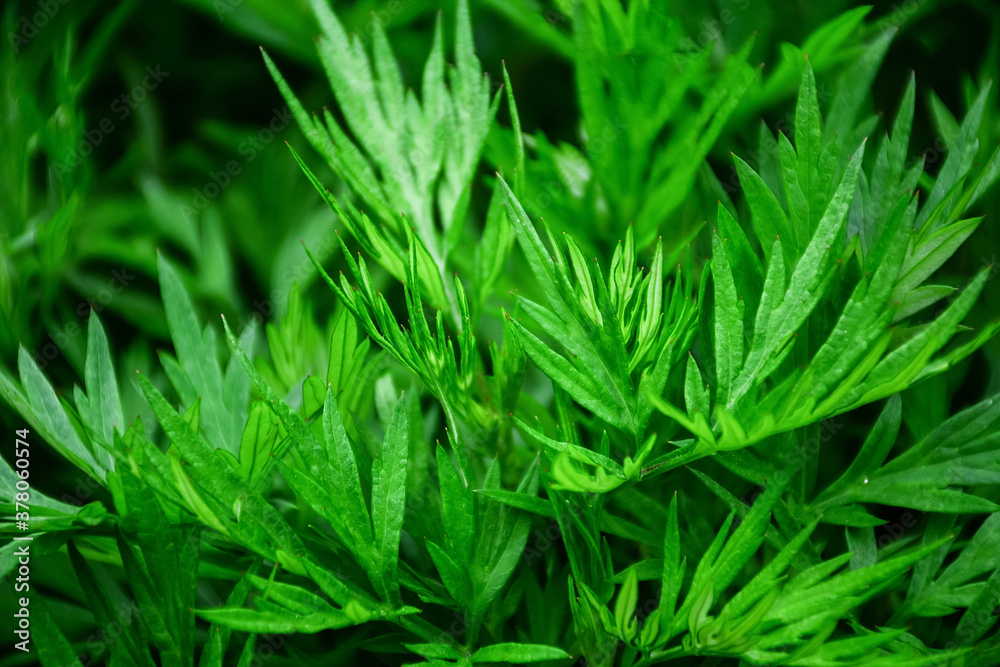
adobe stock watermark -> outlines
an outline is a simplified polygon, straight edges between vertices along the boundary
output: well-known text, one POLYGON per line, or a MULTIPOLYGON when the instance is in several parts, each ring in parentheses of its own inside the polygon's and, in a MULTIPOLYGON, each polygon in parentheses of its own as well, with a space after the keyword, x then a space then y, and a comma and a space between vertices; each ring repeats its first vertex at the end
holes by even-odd
MULTIPOLYGON (((675 59, 680 66, 695 59, 701 51, 713 43, 722 39, 725 28, 736 21, 737 15, 733 9, 727 7, 720 12, 717 18, 703 20, 700 24, 700 30, 693 37, 686 35, 680 40, 679 45, 687 51, 677 51, 674 55, 675 59)), ((750 0, 740 0, 733 5, 741 13, 746 11, 751 4, 750 0)))
MULTIPOLYGON (((125 265, 119 269, 115 269, 110 272, 111 277, 105 286, 98 290, 96 294, 79 302, 76 307, 75 314, 81 318, 88 317, 91 310, 99 314, 135 279, 137 275, 131 273, 125 265)), ((32 356, 40 369, 44 369, 48 363, 58 357, 71 341, 80 335, 83 331, 82 327, 75 321, 71 321, 66 325, 47 332, 49 342, 34 351, 32 356)))
MULTIPOLYGON (((599 665, 613 664, 614 660, 620 649, 627 649, 630 645, 617 636, 605 633, 604 635, 605 641, 589 654, 583 654, 573 663, 573 667, 587 667, 592 664, 599 665)), ((650 615, 660 607, 660 600, 663 593, 662 583, 658 581, 650 581, 649 584, 653 586, 652 595, 644 598, 641 602, 637 601, 633 614, 638 628, 643 629, 650 615)), ((590 613, 591 608, 581 595, 580 603, 584 608, 584 613, 590 613)), ((602 622, 598 621, 599 628, 602 622)), ((595 614, 598 610, 593 610, 595 614)))
POLYGON ((255 641, 253 654, 249 661, 245 663, 241 660, 241 664, 246 664, 252 667, 260 667, 267 660, 277 653, 285 643, 285 635, 279 634, 261 634, 249 641, 255 641))
POLYGON ((63 160, 54 164, 51 169, 58 181, 62 182, 64 177, 76 169, 84 158, 92 154, 95 148, 101 145, 107 136, 117 129, 119 123, 127 119, 137 107, 145 101, 170 73, 163 71, 158 63, 156 66, 146 66, 142 81, 112 101, 109 108, 113 116, 106 116, 94 127, 83 132, 83 136, 73 148, 72 153, 63 160))
MULTIPOLYGON (((88 651, 79 653, 77 657, 82 667, 105 663, 108 654, 121 638, 129 636, 135 637, 138 627, 132 628, 144 616, 144 610, 133 596, 122 600, 117 605, 117 612, 109 612, 105 619, 97 618, 96 631, 89 635, 85 643, 88 651)), ((188 532, 185 539, 188 548, 198 552, 201 538, 198 530, 188 532)), ((182 548, 180 544, 176 544, 178 550, 182 548)))
MULTIPOLYGON (((966 608, 956 628, 954 638, 945 644, 944 650, 949 651, 961 648, 971 648, 972 652, 968 654, 966 663, 975 665, 986 664, 975 659, 976 651, 988 647, 988 642, 982 640, 988 631, 1000 621, 1000 600, 994 595, 992 604, 980 607, 974 611, 966 608)), ((995 570, 1000 563, 995 558, 987 563, 987 571, 995 570)), ((936 664, 942 667, 953 664, 952 660, 945 660, 936 664)))
MULTIPOLYGON (((526 566, 530 566, 536 558, 542 557, 546 552, 556 544, 562 541, 563 535, 558 519, 553 518, 548 520, 544 529, 536 529, 531 533, 535 540, 529 545, 527 541, 521 556, 526 566)), ((572 505, 565 514, 567 523, 578 517, 586 510, 582 504, 577 503, 572 505)))
MULTIPOLYGON (((609 146, 617 140, 628 127, 619 116, 613 120, 607 119, 599 136, 588 139, 584 147, 585 155, 581 153, 572 153, 567 156, 565 164, 571 171, 586 173, 591 170, 591 158, 598 156, 608 150, 609 146)), ((544 191, 524 203, 525 208, 541 215, 555 202, 562 198, 567 192, 567 187, 561 179, 549 180, 545 179, 540 183, 544 191)), ((582 190, 569 193, 578 198, 583 194, 582 190)))
POLYGON ((17 32, 12 31, 8 33, 7 37, 16 55, 25 46, 46 26, 52 21, 61 8, 70 2, 70 0, 40 0, 37 4, 37 10, 31 14, 22 16, 21 20, 17 25, 17 32))
MULTIPOLYGON (((282 312, 289 298, 289 291, 294 283, 300 283, 315 270, 311 261, 307 258, 285 268, 281 274, 280 279, 276 281, 279 286, 272 290, 269 296, 252 301, 253 310, 249 314, 234 321, 234 331, 238 332, 250 325, 257 327, 262 325, 277 312, 282 312)), ((318 258, 330 253, 336 245, 335 232, 324 235, 317 239, 310 242, 309 248, 318 258)))
MULTIPOLYGON (((831 418, 821 421, 814 436, 808 438, 798 447, 790 448, 785 452, 783 457, 785 465, 775 473, 774 479, 764 480, 764 484, 775 483, 781 486, 787 485, 811 460, 818 456, 823 446, 831 441, 844 425, 835 418, 831 418)), ((752 505, 764 492, 763 487, 750 494, 746 505, 752 505)))
POLYGON ((899 28, 915 16, 927 0, 905 0, 904 2, 891 5, 887 14, 878 19, 875 23, 878 30, 882 31, 892 28, 899 28))
POLYGON ((919 519, 922 513, 906 511, 902 513, 896 521, 889 522, 875 529, 878 534, 876 541, 877 550, 885 549, 904 537, 912 529, 918 525, 919 519))
MULTIPOLYGON (((361 40, 362 45, 366 46, 372 39, 378 27, 385 28, 414 0, 392 0, 370 12, 370 19, 361 24, 350 27, 348 31, 361 40)), ((219 21, 224 22, 234 12, 244 5, 244 0, 213 0, 212 7, 219 21)))
POLYGON ((74 493, 63 493, 61 496, 61 501, 70 505, 81 507, 88 503, 96 490, 104 488, 98 481, 88 476, 77 476, 75 480, 76 485, 73 489, 74 493))
POLYGON ((82 667, 103 663, 104 654, 108 651, 110 646, 116 642, 141 616, 142 612, 136 600, 130 599, 120 606, 116 616, 109 619, 108 623, 89 636, 86 641, 86 646, 90 653, 82 653, 77 656, 82 667))
POLYGON ((276 137, 288 127, 292 119, 291 110, 286 106, 282 109, 275 108, 269 121, 256 133, 247 135, 236 148, 242 159, 231 159, 219 171, 210 171, 208 175, 209 179, 203 186, 192 188, 193 196, 189 204, 181 204, 181 212, 187 222, 192 222, 197 219, 198 213, 206 210, 212 201, 218 198, 221 194, 243 170, 245 166, 254 160, 276 137))
MULTIPOLYGON (((791 110, 776 121, 773 128, 774 135, 768 132, 765 140, 758 148, 748 150, 745 155, 741 156, 750 168, 759 173, 764 165, 773 160, 780 160, 777 133, 781 133, 794 144, 795 138, 794 133, 795 111, 791 110)), ((720 180, 721 187, 730 195, 741 190, 742 185, 735 164, 729 164, 729 180, 720 180)), ((817 101, 820 108, 824 107, 834 94, 825 83, 817 82, 817 101)))
MULTIPOLYGON (((959 298, 972 283, 974 283, 979 274, 979 271, 968 278, 965 283, 961 288, 955 288, 953 292, 949 294, 943 299, 941 304, 935 309, 932 320, 935 320, 944 314, 947 309, 955 300, 959 298)), ((986 271, 986 277, 984 283, 984 293, 985 291, 985 283, 991 282, 1000 270, 1000 266, 998 266, 995 255, 989 258, 982 256, 980 259, 981 263, 986 271)))

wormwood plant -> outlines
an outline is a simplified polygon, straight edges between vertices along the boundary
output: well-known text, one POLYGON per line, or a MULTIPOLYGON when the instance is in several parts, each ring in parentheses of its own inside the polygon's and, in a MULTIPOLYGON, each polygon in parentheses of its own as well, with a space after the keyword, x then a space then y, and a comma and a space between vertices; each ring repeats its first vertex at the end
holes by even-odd
MULTIPOLYGON (((911 76, 888 131, 867 114, 866 94, 889 38, 845 65, 828 109, 822 111, 810 57, 797 59, 799 85, 791 135, 763 133, 776 158, 756 169, 734 154, 741 205, 720 201, 703 235, 656 233, 689 197, 703 196, 705 157, 756 74, 744 50, 713 70, 654 3, 581 3, 573 7, 583 135, 592 139, 609 117, 629 118, 620 146, 585 157, 590 174, 556 225, 539 217, 531 179, 554 155, 540 142, 524 141, 510 76, 495 93, 475 54, 468 5, 458 2, 450 67, 440 16, 417 92, 407 87, 382 30, 376 28, 370 54, 322 1, 315 1, 320 53, 337 105, 311 117, 265 53, 265 62, 312 146, 348 190, 331 195, 305 156, 290 154, 334 214, 345 269, 337 272, 304 248, 340 304, 327 338, 297 290, 282 321, 268 325, 266 355, 256 329, 202 323, 178 270, 163 253, 158 256, 159 285, 174 351, 159 354, 163 374, 117 368, 98 314, 90 314, 83 386, 58 394, 25 347, 19 353, 17 378, 0 368, 0 394, 52 448, 108 495, 81 507, 32 491, 35 554, 67 559, 75 592, 62 600, 91 628, 122 633, 118 641, 83 648, 78 629, 57 621, 55 595, 33 597, 33 629, 43 665, 76 665, 79 651, 116 665, 249 665, 281 635, 280 664, 526 664, 648 665, 657 663, 795 665, 991 665, 1000 662, 996 609, 1000 603, 1000 401, 990 396, 933 422, 907 410, 941 398, 940 380, 996 333, 1000 324, 963 325, 994 272, 986 266, 962 283, 940 269, 983 220, 968 213, 998 176, 997 152, 976 163, 987 84, 948 141, 948 157, 932 176, 910 148, 917 92, 911 76), (509 111, 514 168, 491 174, 480 163, 502 102, 509 111), (124 418, 119 371, 128 372, 154 414, 156 425, 124 418), (136 620, 121 627, 118 611, 132 599, 136 620), (603 238, 617 240, 603 262, 603 238), (604 45, 585 57, 587 39, 604 45)), ((818 40, 844 40, 864 18, 856 12, 836 20, 818 40)), ((6 462, 0 467, 3 498, 12 498, 21 475, 6 462)), ((15 565, 13 543, 0 549, 4 574, 15 565)))

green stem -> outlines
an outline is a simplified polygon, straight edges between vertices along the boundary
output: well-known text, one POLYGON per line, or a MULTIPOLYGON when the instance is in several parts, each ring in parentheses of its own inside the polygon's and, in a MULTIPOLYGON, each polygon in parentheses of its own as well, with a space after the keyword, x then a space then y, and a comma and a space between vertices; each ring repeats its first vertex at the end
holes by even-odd
POLYGON ((444 393, 440 385, 436 385, 440 402, 445 413, 446 418, 449 443, 450 443, 459 463, 459 471, 464 486, 468 487, 470 482, 471 472, 468 458, 462 444, 459 439, 457 421, 452 408, 444 397, 444 393))
POLYGON ((644 480, 651 476, 657 475, 706 457, 713 454, 714 450, 698 449, 692 448, 692 451, 687 451, 679 450, 673 453, 677 458, 667 458, 658 462, 654 462, 649 466, 641 470, 640 476, 640 480, 644 480))
POLYGON ((683 656, 688 654, 682 646, 678 646, 670 649, 651 652, 648 657, 644 658, 632 666, 634 667, 646 667, 661 662, 663 662, 683 656))

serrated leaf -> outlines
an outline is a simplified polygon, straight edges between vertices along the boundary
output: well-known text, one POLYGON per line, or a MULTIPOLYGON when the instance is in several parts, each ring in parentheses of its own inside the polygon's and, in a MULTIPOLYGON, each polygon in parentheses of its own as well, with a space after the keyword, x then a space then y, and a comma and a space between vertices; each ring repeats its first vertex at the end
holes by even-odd
POLYGON ((730 390, 743 365, 743 318, 733 277, 732 267, 723 241, 717 233, 713 237, 713 262, 712 267, 714 287, 714 322, 715 362, 717 381, 715 399, 718 404, 726 404, 730 390))
POLYGON ((194 307, 176 271, 163 255, 158 254, 158 267, 161 291, 168 325, 177 354, 177 360, 195 390, 202 399, 203 428, 208 439, 213 445, 235 454, 239 436, 239 425, 233 430, 224 401, 223 375, 217 357, 212 329, 203 330, 195 314, 194 307))
MULTIPOLYGON (((115 431, 124 434, 125 424, 116 376, 106 335, 95 311, 91 311, 88 328, 88 344, 85 371, 87 394, 90 400, 91 413, 95 418, 94 429, 107 447, 113 443, 115 431)), ((109 456, 99 448, 97 455, 107 459, 101 464, 110 469, 114 469, 109 456)))
POLYGON ((330 629, 339 629, 355 625, 356 621, 341 611, 332 611, 302 615, 293 614, 289 612, 271 611, 265 612, 246 609, 237 609, 221 608, 212 610, 206 609, 195 610, 198 615, 211 623, 223 625, 242 632, 279 634, 302 633, 310 634, 330 629))
POLYGON ((401 398, 397 401, 392 419, 386 432, 382 452, 375 458, 372 468, 372 520, 374 531, 374 546, 379 556, 385 593, 392 601, 397 602, 398 590, 396 571, 398 566, 400 537, 405 511, 407 460, 409 446, 406 413, 406 400, 401 398))
POLYGON ((270 458, 274 450, 278 436, 277 425, 272 421, 274 418, 270 410, 263 402, 258 401, 251 404, 248 417, 241 438, 238 463, 240 477, 248 482, 251 486, 255 486, 261 479, 270 466, 270 458))
POLYGON ((31 414, 37 422, 39 430, 53 448, 77 467, 98 481, 104 481, 106 471, 91 451, 82 441, 70 422, 52 387, 23 345, 19 350, 18 363, 22 383, 31 414))

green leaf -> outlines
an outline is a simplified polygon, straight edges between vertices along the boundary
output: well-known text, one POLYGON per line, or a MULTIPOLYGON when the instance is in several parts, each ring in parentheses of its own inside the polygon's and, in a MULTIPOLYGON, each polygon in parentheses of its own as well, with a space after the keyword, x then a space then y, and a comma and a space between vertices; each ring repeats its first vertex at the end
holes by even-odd
POLYGON ((821 522, 836 525, 858 528, 865 528, 881 526, 888 522, 870 514, 859 505, 852 505, 838 506, 824 509, 822 514, 819 518, 821 522))
MULTIPOLYGON (((733 270, 737 294, 743 298, 745 305, 745 321, 747 325, 748 333, 752 334, 752 317, 757 311, 759 304, 759 296, 764 283, 764 273, 760 259, 751 246, 746 234, 737 221, 721 202, 717 208, 717 216, 718 232, 725 243, 726 253, 733 270)), ((770 253, 770 242, 764 238, 762 244, 770 253)))
MULTIPOLYGON (((91 609, 98 628, 105 632, 121 631, 120 615, 124 609, 131 615, 139 615, 140 609, 136 602, 127 598, 114 581, 103 569, 101 565, 88 562, 81 553, 75 542, 69 542, 67 549, 77 580, 91 605, 91 609)), ((126 652, 133 663, 142 667, 151 667, 155 664, 143 640, 134 626, 130 624, 118 638, 119 652, 126 652)))
POLYGON ((887 402, 859 452, 845 472, 814 501, 813 506, 822 511, 839 494, 852 485, 865 484, 868 477, 881 467, 896 441, 902 419, 902 403, 898 395, 894 395, 887 402))
POLYGON ((358 622, 343 611, 332 611, 302 615, 293 614, 286 611, 270 611, 266 612, 243 609, 220 608, 212 610, 206 609, 199 609, 195 612, 204 619, 214 624, 224 625, 234 630, 242 632, 280 634, 303 633, 309 634, 331 629, 338 629, 353 626, 358 622))
POLYGON ((425 543, 432 560, 440 576, 442 581, 452 598, 467 609, 472 606, 472 598, 469 581, 465 569, 457 562, 443 549, 431 540, 426 540, 425 543))
POLYGON ((750 208, 755 232, 764 250, 766 261, 772 261, 770 254, 774 239, 785 236, 786 240, 783 244, 786 261, 790 264, 794 261, 797 241, 785 214, 775 196, 762 179, 746 162, 734 155, 733 159, 750 208))
POLYGON ((122 495, 127 505, 127 514, 119 524, 118 539, 119 552, 132 590, 138 602, 144 626, 150 630, 152 641, 161 656, 175 664, 193 664, 195 627, 194 617, 190 612, 195 602, 200 536, 194 525, 171 526, 156 497, 133 475, 124 472, 121 476, 122 495))
POLYGON ((743 318, 733 276, 732 268, 724 242, 716 232, 713 236, 713 262, 712 267, 714 287, 714 319, 715 365, 718 384, 715 399, 718 404, 726 404, 733 383, 741 371, 743 364, 743 318))
MULTIPOLYGON (((488 496, 477 496, 477 531, 482 537, 476 544, 474 580, 477 591, 477 614, 483 614, 504 588, 523 556, 532 521, 526 513, 508 508, 498 502, 487 500, 488 496)), ((534 497, 538 491, 540 471, 537 463, 527 467, 519 483, 515 493, 524 496, 534 497)), ((495 460, 483 488, 496 489, 499 485, 499 465, 495 460)))
POLYGON ((624 472, 620 464, 604 455, 568 442, 560 442, 546 436, 537 430, 530 427, 520 419, 515 417, 515 422, 521 431, 543 446, 568 454, 574 460, 585 464, 597 466, 620 478, 625 479, 624 472))
POLYGON ((70 422, 52 387, 26 349, 22 346, 19 350, 18 362, 22 384, 30 407, 30 413, 37 423, 37 428, 53 448, 77 467, 96 480, 104 481, 106 470, 82 441, 70 422))
POLYGON ((502 68, 507 97, 508 107, 510 111, 512 127, 515 139, 515 194, 522 197, 525 190, 525 160, 524 143, 519 116, 509 75, 504 62, 502 68))
MULTIPOLYGON (((877 586, 892 581, 915 563, 942 545, 943 540, 915 550, 911 550, 904 555, 883 561, 868 567, 850 571, 831 577, 827 576, 823 582, 812 586, 812 579, 801 576, 792 582, 800 584, 777 600, 768 615, 769 618, 779 619, 789 624, 822 613, 839 615, 834 604, 862 593, 864 591, 877 592, 877 586)), ((830 565, 839 564, 851 558, 854 554, 844 554, 848 558, 838 561, 831 561, 830 565)))
POLYGON ((638 599, 638 577, 636 568, 630 568, 624 581, 619 589, 614 608, 615 625, 619 637, 630 643, 637 633, 637 623, 635 618, 636 606, 638 599))
POLYGON ((939 216, 932 220, 929 229, 923 230, 924 225, 931 219, 932 215, 958 181, 964 177, 973 163, 978 143, 977 135, 983 114, 986 100, 990 91, 991 83, 986 83, 974 101, 964 119, 954 140, 948 142, 947 157, 923 206, 916 222, 917 230, 932 232, 943 225, 953 221, 946 216, 939 216))
POLYGON ((246 480, 250 486, 254 487, 263 479, 264 475, 270 468, 270 458, 275 449, 278 433, 277 425, 272 421, 274 417, 270 409, 262 402, 257 401, 251 404, 247 421, 244 427, 240 444, 238 471, 241 478, 246 480))
POLYGON ((944 346, 961 321, 969 311, 981 292, 989 275, 989 269, 985 268, 980 270, 966 288, 947 308, 940 316, 886 356, 871 370, 864 382, 845 397, 842 402, 845 407, 863 404, 892 393, 906 386, 923 372, 932 355, 944 346))
POLYGON ((902 299, 893 318, 893 324, 904 320, 946 297, 953 295, 959 288, 941 285, 926 285, 909 291, 902 299))
MULTIPOLYGON (((290 553, 302 553, 305 549, 297 535, 278 512, 258 494, 247 487, 232 469, 219 458, 205 441, 195 434, 146 377, 138 375, 138 383, 155 416, 171 441, 171 447, 188 465, 184 466, 198 486, 201 497, 215 500, 217 509, 241 507, 238 521, 229 524, 228 531, 245 539, 245 545, 265 557, 274 558, 276 547, 290 553)), ((211 526, 218 528, 220 511, 210 510, 211 526)), ((176 456, 170 458, 176 472, 180 470, 180 462, 176 456)), ((300 571, 293 562, 286 566, 293 571, 300 571)), ((182 479, 188 476, 181 471, 182 479)))
POLYGON ((1000 567, 996 567, 975 599, 967 608, 960 619, 954 633, 963 646, 973 646, 1000 620, 1000 616, 994 613, 1000 605, 1000 567))
POLYGON ((327 390, 329 385, 317 376, 308 376, 303 380, 302 389, 303 398, 302 403, 302 411, 303 417, 307 420, 312 419, 319 411, 323 407, 327 390))
POLYGON ((550 660, 558 660, 572 657, 560 648, 535 644, 501 643, 484 647, 472 654, 471 659, 474 663, 491 662, 523 663, 540 662, 550 660))
POLYGON ((861 56, 841 75, 829 114, 824 125, 824 141, 830 141, 838 133, 845 135, 853 129, 859 111, 865 99, 869 95, 877 73, 893 38, 899 32, 896 27, 885 29, 866 45, 861 56))
POLYGON ((352 381, 359 372, 370 343, 367 338, 359 345, 357 341, 357 324, 349 310, 344 309, 337 318, 330 344, 330 355, 327 376, 327 382, 332 390, 338 397, 345 391, 349 392, 353 389, 352 381))
POLYGON ((201 412, 201 400, 199 397, 185 412, 183 416, 184 420, 195 434, 199 433, 201 412))
POLYGON ((397 401, 392 420, 387 430, 382 451, 374 460, 372 468, 372 519, 374 530, 374 546, 380 557, 383 583, 386 595, 397 603, 398 589, 396 574, 398 565, 400 536, 405 512, 405 502, 407 463, 409 444, 407 432, 406 400, 401 398, 397 401))
MULTIPOLYGON (((799 181, 808 203, 807 234, 813 230, 819 221, 827 201, 827 193, 822 189, 818 167, 820 159, 822 135, 820 114, 815 79, 811 64, 807 55, 804 71, 799 89, 795 113, 795 141, 798 158, 799 181)), ((793 239, 800 248, 808 236, 801 239, 793 239)))
MULTIPOLYGON (((227 626, 213 624, 209 629, 207 639, 203 649, 199 663, 199 667, 222 667, 224 658, 233 630, 227 626)), ((243 607, 253 587, 249 580, 259 571, 260 561, 255 560, 244 576, 235 585, 226 600, 225 608, 236 609, 243 607)))
POLYGON ((710 395, 694 357, 689 353, 686 369, 684 394, 685 398, 685 404, 688 414, 699 412, 710 416, 710 395))
POLYGON ((530 496, 524 493, 520 493, 503 489, 476 489, 476 493, 506 505, 548 518, 555 518, 555 513, 548 501, 536 496, 530 496))
POLYGON ((211 329, 203 330, 197 319, 193 305, 176 272, 163 255, 158 254, 158 266, 161 291, 169 329, 177 354, 177 360, 195 390, 202 399, 202 428, 213 445, 234 454, 239 440, 239 426, 230 422, 224 400, 223 378, 211 329))
POLYGON ((362 565, 367 561, 370 567, 374 565, 375 559, 372 526, 365 500, 362 494, 360 478, 354 451, 349 441, 332 391, 328 391, 323 411, 322 428, 322 450, 313 453, 310 471, 315 479, 323 479, 324 475, 318 466, 328 466, 330 485, 328 492, 337 489, 338 504, 330 510, 343 515, 346 530, 356 554, 363 555, 362 565))
MULTIPOLYGON (((102 326, 95 312, 91 311, 88 328, 88 344, 85 374, 87 393, 90 403, 90 412, 95 418, 94 430, 105 446, 112 446, 115 431, 124 434, 125 424, 116 376, 106 335, 102 326)), ((113 470, 110 457, 102 448, 96 453, 104 459, 102 465, 113 470)))
POLYGON ((729 394, 727 409, 731 410, 735 404, 759 379, 760 374, 776 364, 775 355, 805 321, 819 301, 823 291, 821 287, 835 262, 835 255, 831 250, 842 236, 848 210, 854 196, 864 148, 863 142, 853 156, 810 242, 796 264, 783 296, 779 296, 783 269, 772 254, 756 323, 754 339, 741 372, 729 394))
MULTIPOLYGON (((30 607, 32 636, 30 641, 24 641, 25 645, 34 648, 42 667, 62 667, 79 663, 79 658, 69 642, 56 623, 45 600, 36 594, 35 598, 30 607)), ((15 644, 19 643, 16 638, 15 644)))
POLYGON ((983 218, 975 218, 956 222, 938 230, 923 238, 906 260, 893 293, 894 300, 899 301, 906 297, 911 291, 918 287, 946 261, 977 228, 983 218))
POLYGON ((448 550, 463 562, 468 562, 472 555, 472 547, 475 533, 473 508, 474 504, 470 489, 461 480, 459 473, 446 450, 440 446, 436 448, 437 471, 442 503, 442 517, 446 532, 448 550))
POLYGON ((562 356, 553 351, 518 322, 510 318, 511 324, 519 334, 519 343, 542 371, 563 389, 572 395, 582 405, 590 409, 610 423, 615 424, 621 423, 621 412, 617 412, 603 401, 596 383, 577 369, 562 356))
MULTIPOLYGON (((299 414, 291 409, 287 403, 278 396, 257 370, 252 361, 233 334, 224 317, 223 323, 230 349, 265 402, 277 417, 281 425, 290 436, 290 441, 296 443, 301 447, 313 449, 317 447, 316 439, 299 414)), ((280 451, 274 453, 277 460, 285 452, 283 447, 280 451)), ((271 463, 265 459, 265 468, 271 463)), ((242 436, 240 442, 242 446, 242 436)))
POLYGON ((451 645, 442 643, 423 643, 421 644, 404 644, 404 647, 408 650, 419 655, 429 658, 439 658, 453 660, 459 660, 463 655, 451 645))
POLYGON ((669 507, 664 538, 664 553, 662 577, 662 587, 659 608, 661 615, 661 622, 667 629, 672 626, 678 598, 680 593, 686 562, 681 560, 681 549, 677 505, 678 501, 676 492, 672 496, 669 507))

